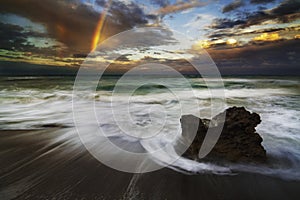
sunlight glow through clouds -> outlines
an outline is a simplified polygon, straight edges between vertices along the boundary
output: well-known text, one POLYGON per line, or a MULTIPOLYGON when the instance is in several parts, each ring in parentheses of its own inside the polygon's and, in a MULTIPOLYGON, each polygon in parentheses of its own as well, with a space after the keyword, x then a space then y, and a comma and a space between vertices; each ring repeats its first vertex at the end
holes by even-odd
POLYGON ((261 34, 261 35, 254 38, 253 37, 253 41, 274 41, 282 39, 280 35, 277 33, 265 33, 261 34))
POLYGON ((226 44, 230 45, 234 45, 237 44, 237 40, 233 38, 229 38, 226 42, 226 44))

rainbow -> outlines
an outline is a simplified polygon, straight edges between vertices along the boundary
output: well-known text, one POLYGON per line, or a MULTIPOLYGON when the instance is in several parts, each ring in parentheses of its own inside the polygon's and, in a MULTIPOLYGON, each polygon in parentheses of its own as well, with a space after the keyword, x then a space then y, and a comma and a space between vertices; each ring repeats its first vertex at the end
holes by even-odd
POLYGON ((100 15, 96 28, 93 35, 91 47, 91 51, 94 51, 96 48, 100 40, 101 35, 102 33, 103 25, 104 25, 107 14, 111 6, 112 2, 112 0, 109 0, 106 4, 106 5, 101 14, 100 15))

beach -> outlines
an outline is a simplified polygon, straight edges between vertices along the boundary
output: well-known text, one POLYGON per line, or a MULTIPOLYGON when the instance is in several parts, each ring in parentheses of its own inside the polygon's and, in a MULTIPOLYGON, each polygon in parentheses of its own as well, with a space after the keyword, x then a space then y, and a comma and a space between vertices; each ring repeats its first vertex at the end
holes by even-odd
POLYGON ((0 199, 294 199, 298 199, 300 194, 299 187, 300 181, 287 180, 258 174, 238 172, 236 174, 228 175, 200 174, 189 175, 166 168, 153 172, 142 174, 136 174, 121 172, 110 168, 102 164, 92 157, 79 142, 76 134, 72 128, 60 129, 62 128, 49 128, 37 130, 18 130, 0 131, 1 138, 0 143, 0 149, 2 160, 0 164, 1 168, 0 180, 1 184, 0 199), (61 137, 65 132, 70 132, 65 137, 61 137), (61 140, 57 140, 60 136, 61 140))

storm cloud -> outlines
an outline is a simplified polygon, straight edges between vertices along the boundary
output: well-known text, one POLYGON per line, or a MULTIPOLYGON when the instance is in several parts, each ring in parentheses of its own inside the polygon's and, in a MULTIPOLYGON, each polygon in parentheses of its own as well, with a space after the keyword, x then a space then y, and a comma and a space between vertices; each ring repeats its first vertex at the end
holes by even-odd
MULTIPOLYGON (((41 24, 45 26, 49 37, 53 38, 62 43, 65 44, 69 51, 73 53, 89 53, 93 36, 96 25, 100 18, 100 14, 87 5, 83 4, 75 0, 64 1, 60 0, 46 0, 42 1, 34 0, 21 1, 17 0, 4 0, 1 2, 0 13, 12 13, 29 19, 33 22, 41 24)), ((114 2, 104 25, 104 29, 102 39, 104 39, 110 36, 133 27, 140 24, 144 24, 152 17, 143 13, 143 12, 135 3, 125 4, 121 2, 114 2)))
POLYGON ((289 40, 278 42, 264 43, 266 44, 258 46, 256 45, 250 45, 245 47, 230 49, 213 49, 207 50, 213 59, 216 63, 219 69, 222 74, 227 74, 262 75, 266 74, 273 75, 300 75, 299 64, 300 60, 298 56, 297 56, 300 51, 300 40, 289 40))
POLYGON ((11 24, 7 24, 3 23, 0 22, 0 38, 1 36, 0 45, 0 49, 11 51, 18 51, 26 53, 27 52, 50 56, 51 55, 55 55, 56 53, 56 46, 37 47, 26 40, 29 37, 34 38, 32 37, 43 39, 46 35, 47 34, 30 31, 29 31, 20 26, 11 24))
MULTIPOLYGON (((261 10, 254 12, 241 12, 237 14, 235 18, 218 18, 214 19, 212 23, 209 27, 213 30, 210 37, 218 35, 223 36, 230 36, 235 34, 233 32, 237 33, 239 29, 243 29, 249 27, 253 25, 260 25, 269 20, 279 23, 287 23, 292 22, 300 18, 300 1, 285 0, 276 7, 272 9, 268 10, 261 10)), ((264 30, 267 31, 269 30, 264 30)))

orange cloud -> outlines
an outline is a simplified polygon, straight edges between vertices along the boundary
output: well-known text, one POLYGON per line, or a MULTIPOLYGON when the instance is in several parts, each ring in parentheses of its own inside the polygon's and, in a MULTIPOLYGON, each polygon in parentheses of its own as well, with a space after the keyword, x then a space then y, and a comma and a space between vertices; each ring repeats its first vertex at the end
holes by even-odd
POLYGON ((192 49, 197 50, 204 49, 202 48, 206 49, 211 47, 211 42, 207 40, 199 40, 201 41, 197 41, 192 47, 192 49))
POLYGON ((274 41, 282 39, 280 35, 277 33, 269 33, 271 34, 267 33, 264 33, 259 36, 253 38, 253 41, 274 41))

